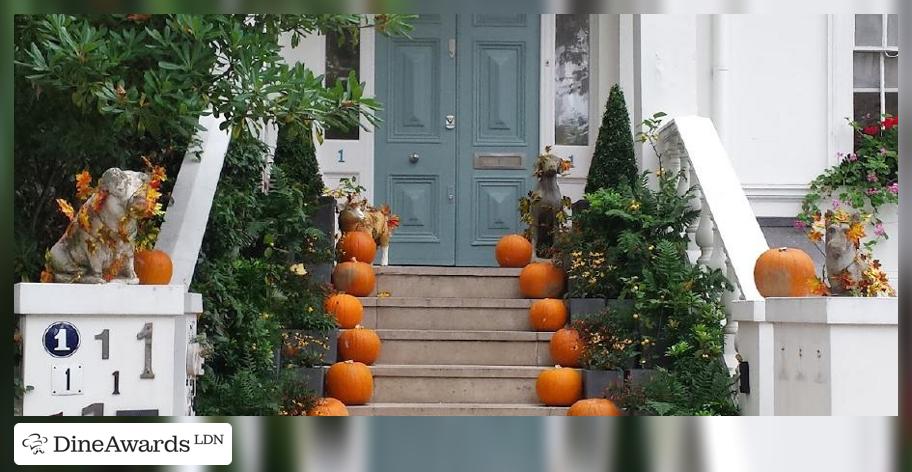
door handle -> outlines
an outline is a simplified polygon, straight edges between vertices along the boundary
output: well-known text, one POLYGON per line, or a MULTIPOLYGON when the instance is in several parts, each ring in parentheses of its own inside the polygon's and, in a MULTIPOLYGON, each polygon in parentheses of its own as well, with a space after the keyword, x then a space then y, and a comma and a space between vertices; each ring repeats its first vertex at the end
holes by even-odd
POLYGON ((408 155, 409 161, 409 162, 414 164, 418 162, 420 158, 419 154, 416 152, 414 152, 408 155))
POLYGON ((455 187, 453 186, 448 186, 447 189, 447 194, 448 200, 452 202, 453 201, 455 200, 455 187))

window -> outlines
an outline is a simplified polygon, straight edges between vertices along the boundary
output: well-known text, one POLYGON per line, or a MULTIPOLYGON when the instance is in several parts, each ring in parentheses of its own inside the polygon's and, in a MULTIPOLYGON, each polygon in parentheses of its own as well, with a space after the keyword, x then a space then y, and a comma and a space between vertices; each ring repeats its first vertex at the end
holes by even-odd
POLYGON ((590 105, 589 101, 590 79, 590 27, 589 14, 558 14, 555 18, 555 102, 554 117, 555 145, 574 145, 587 146, 589 142, 589 115, 590 105))
POLYGON ((854 112, 854 119, 862 122, 880 118, 884 114, 896 116, 898 112, 898 15, 861 14, 855 16, 855 32, 853 62, 854 112))
MULTIPOLYGON (((331 32, 326 35, 325 55, 326 59, 325 72, 325 84, 331 87, 340 79, 346 82, 350 72, 354 71, 356 75, 360 77, 360 72, 359 68, 360 58, 359 35, 355 33, 354 37, 350 37, 337 33, 331 32)), ((326 130, 326 139, 347 140, 358 140, 360 128, 354 127, 347 130, 330 128, 326 130)))

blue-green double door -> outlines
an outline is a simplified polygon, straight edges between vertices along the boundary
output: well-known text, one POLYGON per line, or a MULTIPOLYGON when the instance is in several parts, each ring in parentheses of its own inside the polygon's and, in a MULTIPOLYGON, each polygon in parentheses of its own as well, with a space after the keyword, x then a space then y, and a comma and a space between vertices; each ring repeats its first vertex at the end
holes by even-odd
POLYGON ((482 266, 496 265, 493 248, 502 235, 523 231, 517 208, 518 199, 532 186, 531 170, 539 150, 539 77, 540 21, 537 15, 518 14, 514 15, 420 15, 409 38, 389 38, 378 34, 376 53, 376 95, 383 104, 382 123, 375 136, 375 202, 387 202, 402 221, 391 241, 390 264, 482 266))

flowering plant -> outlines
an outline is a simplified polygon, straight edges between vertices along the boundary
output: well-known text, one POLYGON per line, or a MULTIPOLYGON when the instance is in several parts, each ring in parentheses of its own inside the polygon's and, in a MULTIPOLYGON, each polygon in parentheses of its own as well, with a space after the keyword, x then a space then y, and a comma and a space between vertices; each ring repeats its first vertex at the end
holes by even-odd
POLYGON ((795 227, 808 233, 808 237, 813 241, 819 241, 823 236, 822 207, 827 203, 835 210, 847 210, 856 209, 866 213, 865 226, 872 228, 873 238, 863 244, 868 250, 888 236, 877 213, 883 205, 898 203, 898 118, 887 115, 883 119, 865 123, 849 122, 855 133, 856 151, 848 154, 839 153, 840 163, 828 169, 810 183, 810 188, 802 203, 802 211, 797 216, 795 227))

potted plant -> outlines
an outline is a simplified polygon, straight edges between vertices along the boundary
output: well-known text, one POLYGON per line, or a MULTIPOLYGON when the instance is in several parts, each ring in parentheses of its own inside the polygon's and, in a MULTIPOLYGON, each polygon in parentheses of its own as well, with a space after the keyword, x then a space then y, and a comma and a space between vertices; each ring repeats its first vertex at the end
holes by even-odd
POLYGON ((623 384, 624 380, 624 368, 630 366, 636 353, 633 339, 625 334, 626 330, 619 324, 619 319, 608 310, 603 309, 601 312, 573 322, 573 326, 579 332, 583 347, 580 359, 582 370, 584 394, 584 398, 604 398, 609 390, 623 384))

